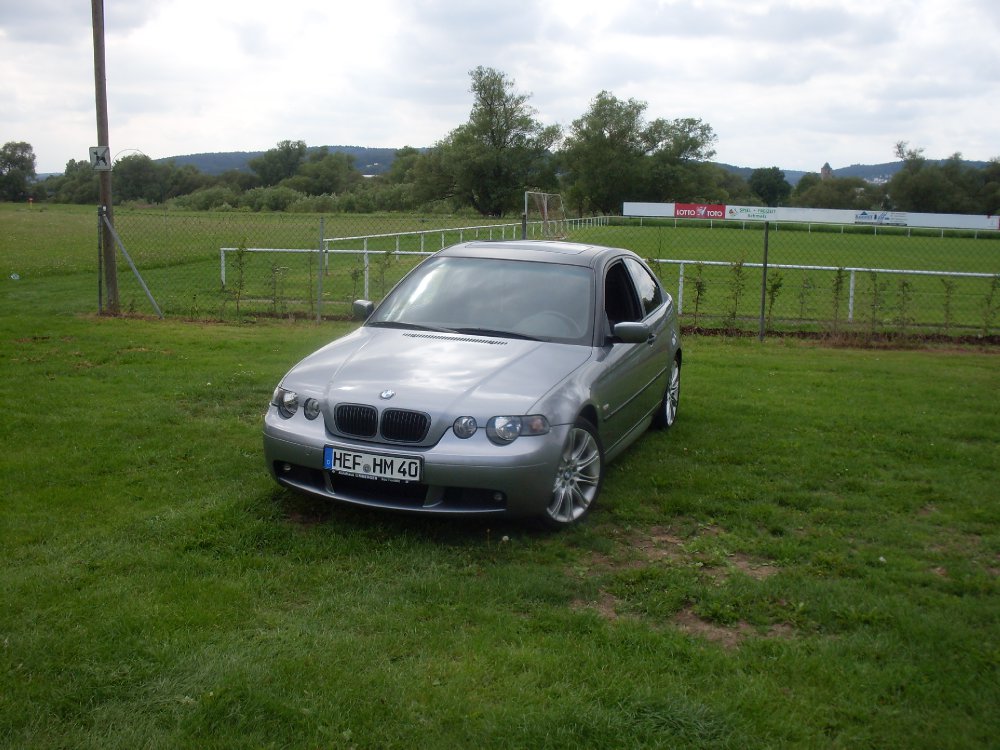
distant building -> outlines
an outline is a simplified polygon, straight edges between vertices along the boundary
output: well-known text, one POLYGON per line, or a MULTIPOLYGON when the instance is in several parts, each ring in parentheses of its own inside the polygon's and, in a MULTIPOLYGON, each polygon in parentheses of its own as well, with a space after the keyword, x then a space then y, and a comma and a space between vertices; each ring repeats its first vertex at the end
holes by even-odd
POLYGON ((833 172, 831 167, 827 161, 820 170, 820 174, 821 180, 827 180, 833 178, 833 172))

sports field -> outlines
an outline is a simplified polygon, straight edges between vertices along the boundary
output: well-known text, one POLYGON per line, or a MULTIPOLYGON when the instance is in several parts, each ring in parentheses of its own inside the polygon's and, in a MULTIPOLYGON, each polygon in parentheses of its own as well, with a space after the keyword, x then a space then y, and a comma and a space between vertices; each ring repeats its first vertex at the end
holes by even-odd
MULTIPOLYGON (((767 326, 775 330, 850 330, 869 333, 995 334, 1000 316, 1000 238, 997 233, 942 232, 822 226, 774 225, 767 234, 768 276, 763 281, 764 233, 762 224, 618 220, 561 225, 555 232, 566 239, 628 247, 650 261, 680 303, 686 325, 757 328, 763 302, 767 326)), ((115 220, 121 239, 161 310, 172 316, 231 320, 246 315, 346 316, 351 301, 364 295, 377 300, 426 253, 461 240, 511 238, 521 233, 518 221, 481 222, 462 217, 371 215, 325 217, 279 214, 118 210, 115 220), (267 247, 286 252, 260 252, 267 247)), ((97 216, 92 209, 56 206, 0 206, 5 232, 4 276, 43 277, 66 310, 96 309, 98 290, 97 216)), ((120 298, 125 311, 153 312, 145 293, 123 259, 119 261, 120 298)))

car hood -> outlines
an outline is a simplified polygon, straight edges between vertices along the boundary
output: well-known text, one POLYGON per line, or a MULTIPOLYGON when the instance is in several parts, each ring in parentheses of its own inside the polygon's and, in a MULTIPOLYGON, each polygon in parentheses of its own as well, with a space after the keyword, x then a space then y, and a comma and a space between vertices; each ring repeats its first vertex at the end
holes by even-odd
POLYGON ((322 397, 330 409, 340 403, 370 404, 428 413, 436 423, 440 417, 450 422, 459 414, 483 419, 500 414, 526 414, 545 395, 591 357, 590 347, 527 340, 381 328, 363 327, 321 349, 298 364, 285 378, 286 387, 322 397))

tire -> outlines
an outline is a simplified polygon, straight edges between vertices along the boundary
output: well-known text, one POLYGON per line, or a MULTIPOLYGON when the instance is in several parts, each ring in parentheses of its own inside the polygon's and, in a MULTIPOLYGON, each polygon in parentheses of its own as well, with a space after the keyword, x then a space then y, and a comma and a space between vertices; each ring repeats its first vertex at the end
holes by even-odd
POLYGON ((579 522, 590 510, 596 501, 603 483, 605 461, 603 448, 594 426, 588 421, 581 418, 572 426, 563 450, 561 460, 553 481, 553 492, 542 519, 543 523, 550 528, 563 528, 579 522))
POLYGON ((676 420, 678 407, 679 408, 681 364, 679 360, 675 358, 672 364, 668 381, 662 400, 653 421, 653 425, 656 429, 667 430, 671 428, 676 420))

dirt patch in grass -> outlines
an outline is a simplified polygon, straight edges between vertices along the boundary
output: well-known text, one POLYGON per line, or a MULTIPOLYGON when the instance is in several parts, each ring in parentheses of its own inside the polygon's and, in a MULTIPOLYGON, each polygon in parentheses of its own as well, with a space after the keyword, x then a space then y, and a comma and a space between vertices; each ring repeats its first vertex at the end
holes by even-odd
MULTIPOLYGON (((607 575, 614 577, 616 573, 666 566, 695 569, 702 578, 720 584, 736 571, 758 581, 762 581, 779 572, 780 568, 772 563, 741 552, 732 553, 726 552, 707 554, 701 549, 705 539, 717 539, 724 536, 725 530, 714 526, 704 526, 691 536, 669 526, 655 526, 640 531, 634 530, 617 536, 614 547, 608 551, 587 553, 582 565, 576 566, 576 573, 582 575, 607 575)), ((794 636, 794 628, 781 622, 764 628, 756 627, 743 620, 727 626, 703 619, 696 614, 694 606, 688 606, 666 621, 660 620, 650 624, 657 629, 666 625, 733 650, 749 637, 786 638, 794 636)), ((628 605, 602 586, 590 600, 577 599, 571 606, 574 610, 596 612, 604 621, 615 622, 624 620, 645 621, 649 619, 628 612, 628 605)))
POLYGON ((755 580, 763 580, 779 572, 779 568, 777 566, 757 560, 741 553, 735 553, 729 557, 731 565, 755 580))
POLYGON ((794 634, 794 628, 784 623, 772 624, 763 630, 756 628, 745 621, 741 621, 729 626, 717 624, 698 617, 691 608, 687 608, 677 613, 672 620, 672 624, 680 630, 691 635, 702 638, 730 650, 737 648, 745 640, 752 637, 775 638, 791 638, 794 634))

